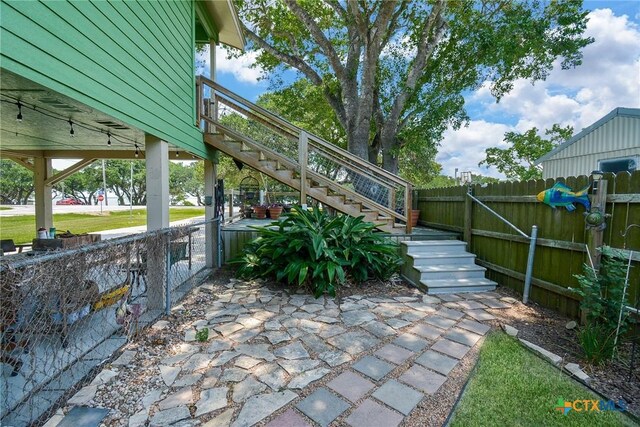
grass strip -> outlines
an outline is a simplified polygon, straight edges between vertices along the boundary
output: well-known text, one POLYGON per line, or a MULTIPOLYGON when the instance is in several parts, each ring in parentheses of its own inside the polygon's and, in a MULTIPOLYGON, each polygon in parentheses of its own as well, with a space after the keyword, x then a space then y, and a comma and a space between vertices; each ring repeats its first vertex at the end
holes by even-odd
MULTIPOLYGON (((584 400, 601 401, 600 397, 550 364, 525 349, 513 338, 499 332, 495 332, 488 336, 480 351, 478 366, 452 417, 451 427, 499 426, 576 426, 632 426, 636 424, 619 412, 610 411, 570 410, 566 415, 555 408, 559 406, 559 400, 566 401, 584 400)), ((582 409, 585 405, 580 403, 577 409, 582 409)), ((586 407, 592 408, 591 401, 586 407)))
MULTIPOLYGON (((75 234, 87 233, 129 227, 146 225, 146 209, 133 209, 131 217, 129 211, 112 211, 100 213, 65 213, 53 214, 53 223, 58 232, 70 231, 75 234)), ((15 243, 30 243, 36 234, 35 225, 35 215, 23 215, 19 216, 12 216, 0 217, 0 239, 13 239, 15 243)), ((169 216, 171 221, 177 221, 204 215, 204 208, 170 208, 169 216)))

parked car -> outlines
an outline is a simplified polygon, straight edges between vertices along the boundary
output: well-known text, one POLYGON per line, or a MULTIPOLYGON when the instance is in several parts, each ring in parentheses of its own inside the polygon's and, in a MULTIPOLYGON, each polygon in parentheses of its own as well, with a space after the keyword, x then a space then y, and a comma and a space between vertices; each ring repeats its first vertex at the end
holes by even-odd
POLYGON ((72 197, 68 197, 57 201, 55 205, 84 205, 85 203, 78 199, 72 197))

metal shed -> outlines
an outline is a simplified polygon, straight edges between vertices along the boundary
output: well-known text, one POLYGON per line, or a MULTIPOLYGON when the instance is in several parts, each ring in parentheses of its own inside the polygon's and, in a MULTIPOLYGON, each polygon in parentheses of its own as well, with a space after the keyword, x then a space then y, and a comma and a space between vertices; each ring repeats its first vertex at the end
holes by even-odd
POLYGON ((543 179, 572 176, 588 175, 594 170, 601 170, 605 172, 619 172, 625 170, 631 172, 639 168, 640 162, 640 109, 619 107, 577 134, 537 160, 536 164, 543 165, 543 179))

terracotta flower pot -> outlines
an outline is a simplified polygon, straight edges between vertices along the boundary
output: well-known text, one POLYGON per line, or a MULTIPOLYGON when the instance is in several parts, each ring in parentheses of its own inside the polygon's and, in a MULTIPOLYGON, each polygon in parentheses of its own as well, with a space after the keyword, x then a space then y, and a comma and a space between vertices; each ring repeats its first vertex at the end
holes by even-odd
POLYGON ((254 214, 256 219, 266 219, 266 216, 267 208, 263 206, 254 206, 253 209, 254 214))
POLYGON ((281 216, 283 209, 282 207, 278 206, 276 207, 271 207, 267 210, 269 210, 269 214, 271 219, 276 220, 281 216))
POLYGON ((413 227, 417 226, 419 217, 420 215, 420 210, 413 210, 412 208, 411 213, 411 223, 412 227, 413 227))

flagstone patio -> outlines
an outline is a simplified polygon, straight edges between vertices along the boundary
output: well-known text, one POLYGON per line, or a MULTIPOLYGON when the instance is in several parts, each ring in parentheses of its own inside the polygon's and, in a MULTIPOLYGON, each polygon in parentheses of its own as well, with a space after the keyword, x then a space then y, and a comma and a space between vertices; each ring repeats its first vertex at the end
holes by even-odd
POLYGON ((347 425, 356 427, 397 426, 421 404, 428 403, 448 379, 449 375, 491 327, 474 319, 490 320, 493 316, 484 309, 496 304, 500 295, 496 293, 450 295, 440 298, 424 295, 413 289, 406 289, 406 295, 389 297, 355 295, 344 298, 340 306, 331 298, 292 294, 233 279, 224 286, 204 285, 194 291, 195 299, 175 310, 192 315, 188 324, 176 325, 180 316, 166 318, 153 325, 143 343, 133 343, 89 385, 80 390, 67 404, 67 412, 74 404, 110 409, 106 425, 150 426, 191 425, 244 427, 258 424, 272 426, 314 426, 347 425), (209 328, 208 342, 196 342, 195 331, 209 328), (181 334, 175 343, 162 337, 164 330, 181 334))

